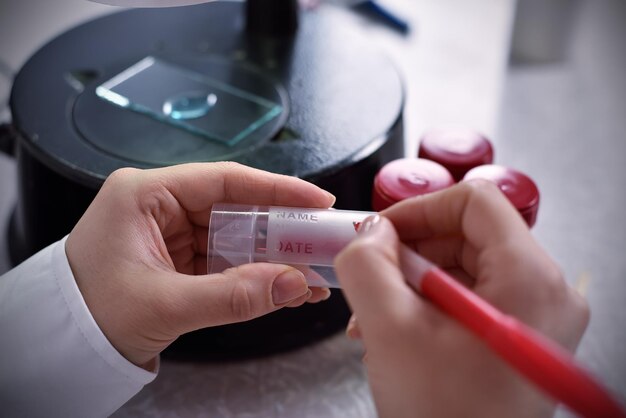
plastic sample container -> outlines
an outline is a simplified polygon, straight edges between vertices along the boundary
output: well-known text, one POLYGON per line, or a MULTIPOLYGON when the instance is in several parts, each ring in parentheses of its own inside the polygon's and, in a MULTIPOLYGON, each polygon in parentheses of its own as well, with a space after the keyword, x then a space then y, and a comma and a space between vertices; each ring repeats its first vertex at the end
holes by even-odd
POLYGON ((213 205, 209 223, 207 271, 211 273, 220 272, 230 267, 255 262, 270 262, 290 265, 302 271, 309 285, 323 287, 339 287, 333 267, 334 257, 355 237, 362 221, 375 212, 249 205, 219 203, 213 205))

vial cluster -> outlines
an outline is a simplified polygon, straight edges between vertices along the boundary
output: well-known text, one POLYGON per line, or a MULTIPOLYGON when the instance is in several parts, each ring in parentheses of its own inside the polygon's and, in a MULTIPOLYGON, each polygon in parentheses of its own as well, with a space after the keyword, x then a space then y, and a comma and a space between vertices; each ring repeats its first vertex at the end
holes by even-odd
POLYGON ((494 164, 494 150, 491 142, 487 137, 476 131, 467 129, 438 129, 426 132, 421 138, 417 157, 397 159, 386 164, 377 174, 374 181, 372 197, 372 206, 375 211, 380 211, 404 199, 433 192, 447 188, 458 182, 479 178, 494 182, 517 210, 531 228, 536 222, 539 205, 539 191, 534 181, 524 173, 509 167, 494 164))

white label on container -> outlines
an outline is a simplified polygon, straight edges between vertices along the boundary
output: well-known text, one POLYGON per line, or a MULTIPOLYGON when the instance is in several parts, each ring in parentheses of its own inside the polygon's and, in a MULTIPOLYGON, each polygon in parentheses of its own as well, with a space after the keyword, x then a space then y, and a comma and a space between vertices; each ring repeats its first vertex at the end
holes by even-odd
POLYGON ((269 211, 269 220, 267 230, 267 249, 268 261, 290 264, 299 264, 323 266, 332 266, 335 257, 355 236, 361 221, 374 213, 355 211, 343 211, 323 209, 307 209, 271 207, 269 211))

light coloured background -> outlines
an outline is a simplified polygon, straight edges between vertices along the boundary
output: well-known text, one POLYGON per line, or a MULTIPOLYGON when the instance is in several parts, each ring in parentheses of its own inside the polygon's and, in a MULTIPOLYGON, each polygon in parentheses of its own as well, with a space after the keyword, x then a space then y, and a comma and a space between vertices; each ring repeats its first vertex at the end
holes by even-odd
MULTIPOLYGON (((497 162, 523 170, 535 179, 542 193, 540 215, 533 233, 561 265, 572 286, 587 282, 586 295, 592 307, 592 321, 577 356, 613 390, 626 400, 626 310, 621 302, 626 296, 626 186, 626 47, 626 2, 618 0, 556 1, 565 7, 577 6, 571 18, 571 53, 567 59, 507 65, 514 0, 395 0, 389 2, 411 22, 413 30, 407 38, 355 14, 352 25, 390 54, 401 68, 408 87, 407 120, 407 152, 414 154, 420 134, 428 127, 452 124, 470 125, 490 135, 495 143, 497 162)), ((260 360, 220 364, 199 364, 164 362, 159 378, 116 414, 120 416, 200 416, 204 415, 248 417, 362 417, 375 416, 360 361, 360 347, 339 335, 305 349, 260 360)), ((0 0, 0 121, 10 121, 10 113, 4 105, 10 89, 10 78, 32 53, 53 36, 74 25, 116 9, 79 0, 0 0)), ((8 269, 6 223, 15 199, 15 163, 0 154, 0 273, 8 269)), ((564 411, 557 412, 559 417, 570 416, 564 411)))

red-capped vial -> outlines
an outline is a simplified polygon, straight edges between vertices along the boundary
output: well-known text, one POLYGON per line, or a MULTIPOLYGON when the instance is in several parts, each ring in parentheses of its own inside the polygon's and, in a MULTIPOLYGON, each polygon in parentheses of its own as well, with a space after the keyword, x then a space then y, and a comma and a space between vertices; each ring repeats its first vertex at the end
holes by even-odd
POLYGON ((471 170, 464 176, 463 180, 479 179, 483 179, 491 181, 495 183, 518 211, 530 228, 535 224, 539 207, 540 196, 539 191, 534 181, 526 175, 514 169, 496 165, 482 165, 471 170))
POLYGON ((493 148, 491 142, 483 135, 473 130, 467 129, 439 129, 429 131, 421 137, 418 153, 418 157, 428 159, 436 162, 444 166, 452 175, 456 181, 460 181, 467 172, 476 166, 493 163, 493 148))
POLYGON ((372 206, 375 211, 380 211, 404 199, 437 191, 452 186, 455 182, 452 176, 444 166, 430 160, 415 158, 404 158, 392 161, 382 167, 376 176, 374 182, 372 198, 372 206))

